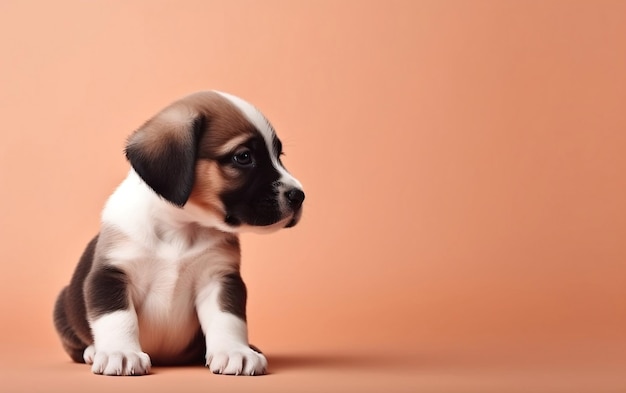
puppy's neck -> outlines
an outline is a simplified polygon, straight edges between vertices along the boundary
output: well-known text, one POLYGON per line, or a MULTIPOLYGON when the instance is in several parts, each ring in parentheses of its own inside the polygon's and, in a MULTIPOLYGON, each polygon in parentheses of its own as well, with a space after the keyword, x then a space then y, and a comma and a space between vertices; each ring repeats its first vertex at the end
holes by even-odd
MULTIPOLYGON (((189 204, 182 208, 176 206, 161 198, 145 184, 135 171, 131 169, 126 178, 109 198, 102 212, 102 225, 111 225, 119 229, 123 229, 126 234, 138 240, 142 239, 148 242, 177 242, 194 243, 199 237, 224 235, 228 228, 217 215, 211 214, 193 205, 189 204)), ((232 232, 229 236, 235 236, 232 232)))

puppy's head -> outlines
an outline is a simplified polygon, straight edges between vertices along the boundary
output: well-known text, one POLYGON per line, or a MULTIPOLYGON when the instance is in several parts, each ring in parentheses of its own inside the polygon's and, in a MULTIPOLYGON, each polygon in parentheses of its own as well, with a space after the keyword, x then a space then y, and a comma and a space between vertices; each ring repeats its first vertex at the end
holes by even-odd
POLYGON ((254 106, 239 98, 225 93, 209 91, 193 94, 175 102, 161 111, 130 136, 126 148, 126 155, 134 170, 154 192, 174 205, 200 216, 199 220, 212 223, 223 230, 237 232, 245 229, 268 230, 294 226, 300 219, 304 197, 301 185, 285 168, 281 161, 282 145, 269 121, 254 106))

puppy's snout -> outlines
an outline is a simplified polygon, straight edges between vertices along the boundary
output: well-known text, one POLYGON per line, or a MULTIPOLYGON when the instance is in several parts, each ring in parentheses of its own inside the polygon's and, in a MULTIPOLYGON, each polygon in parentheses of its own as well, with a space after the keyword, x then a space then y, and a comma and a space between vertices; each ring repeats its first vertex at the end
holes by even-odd
POLYGON ((305 193, 301 190, 297 188, 295 188, 285 192, 285 195, 290 206, 294 209, 296 209, 300 208, 305 198, 305 193))

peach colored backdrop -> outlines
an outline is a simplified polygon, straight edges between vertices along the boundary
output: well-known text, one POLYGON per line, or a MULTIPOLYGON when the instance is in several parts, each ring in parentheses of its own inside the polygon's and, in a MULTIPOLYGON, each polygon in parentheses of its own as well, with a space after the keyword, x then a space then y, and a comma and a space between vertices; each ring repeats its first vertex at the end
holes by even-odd
MULTIPOLYGON (((1 379, 9 391, 50 391, 54 383, 71 392, 76 380, 109 389, 110 380, 90 376, 86 367, 69 364, 51 325, 51 308, 58 290, 66 284, 85 243, 96 233, 102 204, 128 170, 122 152, 125 136, 168 102, 195 90, 214 88, 240 95, 264 110, 285 143, 287 167, 300 178, 307 192, 304 218, 298 227, 272 236, 245 235, 243 239, 244 277, 248 284, 251 339, 275 359, 273 375, 254 382, 224 379, 187 370, 167 370, 142 380, 145 386, 184 386, 179 376, 189 374, 196 384, 252 391, 262 386, 270 391, 419 390, 532 391, 617 391, 626 386, 622 368, 626 360, 626 1, 287 1, 62 1, 0 1, 0 262, 1 379)), ((138 383, 115 381, 115 389, 138 383)))

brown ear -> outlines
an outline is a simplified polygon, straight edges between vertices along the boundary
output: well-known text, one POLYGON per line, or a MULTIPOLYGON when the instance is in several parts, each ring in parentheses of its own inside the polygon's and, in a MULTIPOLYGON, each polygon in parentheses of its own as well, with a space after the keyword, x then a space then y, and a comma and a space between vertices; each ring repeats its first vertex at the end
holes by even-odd
POLYGON ((194 183, 198 141, 204 130, 206 121, 203 115, 191 113, 187 110, 169 108, 157 115, 146 123, 129 137, 125 151, 126 156, 135 171, 149 187, 166 200, 180 207, 184 206, 190 196, 194 183))

